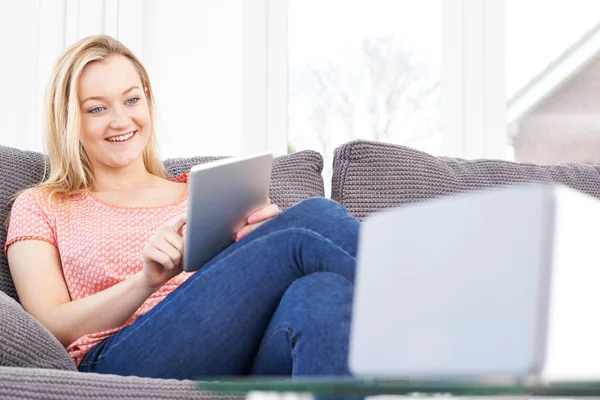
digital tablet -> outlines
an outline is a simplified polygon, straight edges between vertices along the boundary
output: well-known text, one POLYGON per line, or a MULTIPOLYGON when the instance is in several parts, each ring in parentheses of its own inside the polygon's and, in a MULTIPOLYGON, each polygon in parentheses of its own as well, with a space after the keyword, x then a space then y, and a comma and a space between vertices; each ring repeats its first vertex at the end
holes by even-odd
POLYGON ((247 217, 255 211, 267 205, 273 157, 271 153, 263 153, 249 156, 233 157, 194 166, 190 171, 185 245, 184 252, 184 271, 191 272, 199 269, 226 248, 235 242, 235 233, 246 224, 247 217))

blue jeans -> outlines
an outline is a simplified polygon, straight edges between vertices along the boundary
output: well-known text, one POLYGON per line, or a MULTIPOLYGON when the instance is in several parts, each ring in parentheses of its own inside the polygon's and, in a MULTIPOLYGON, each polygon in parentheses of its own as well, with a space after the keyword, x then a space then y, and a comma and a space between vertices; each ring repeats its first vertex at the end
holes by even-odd
POLYGON ((340 205, 330 200, 316 198, 304 201, 282 213, 218 255, 150 311, 97 346, 89 352, 80 366, 81 371, 111 374, 184 379, 212 376, 257 375, 312 376, 337 376, 348 375, 347 357, 359 222, 340 205))

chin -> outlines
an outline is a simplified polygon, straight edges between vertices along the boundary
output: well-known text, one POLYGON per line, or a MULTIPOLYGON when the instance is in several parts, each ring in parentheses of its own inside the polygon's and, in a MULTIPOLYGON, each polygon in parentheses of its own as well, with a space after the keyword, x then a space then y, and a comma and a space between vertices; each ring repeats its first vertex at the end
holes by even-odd
POLYGON ((121 157, 114 157, 108 160, 105 164, 113 168, 124 168, 136 163, 143 158, 142 152, 137 153, 139 154, 121 157))

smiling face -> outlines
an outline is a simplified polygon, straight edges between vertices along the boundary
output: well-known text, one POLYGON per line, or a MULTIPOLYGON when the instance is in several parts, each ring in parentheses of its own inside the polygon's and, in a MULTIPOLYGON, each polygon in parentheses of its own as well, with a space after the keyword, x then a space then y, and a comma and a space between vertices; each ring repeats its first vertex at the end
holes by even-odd
POLYGON ((148 103, 140 77, 133 64, 125 56, 115 55, 102 60, 87 64, 83 70, 79 82, 78 95, 80 100, 81 120, 81 133, 80 140, 93 168, 124 168, 136 162, 143 162, 142 155, 151 133, 151 118, 148 103))

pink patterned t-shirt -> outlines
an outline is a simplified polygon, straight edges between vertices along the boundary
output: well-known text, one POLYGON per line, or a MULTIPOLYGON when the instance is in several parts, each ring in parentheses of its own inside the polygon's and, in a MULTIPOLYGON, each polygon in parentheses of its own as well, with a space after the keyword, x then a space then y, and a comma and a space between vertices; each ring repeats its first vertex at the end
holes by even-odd
MULTIPOLYGON (((142 250, 149 239, 161 225, 178 215, 187 211, 188 196, 172 204, 155 207, 124 207, 107 204, 98 199, 90 192, 86 192, 69 199, 64 206, 49 206, 44 195, 36 188, 26 190, 18 196, 12 207, 5 249, 5 253, 10 245, 21 240, 42 240, 54 245, 59 252, 64 278, 72 301, 77 300, 99 292, 127 279, 142 269, 142 250)), ((131 324, 140 316, 148 312, 193 274, 183 272, 175 277, 151 295, 129 319, 122 326, 106 331, 84 335, 68 346, 67 351, 78 366, 89 351, 95 346, 124 327, 131 324)), ((173 182, 188 183, 188 173, 172 179, 173 182)))

